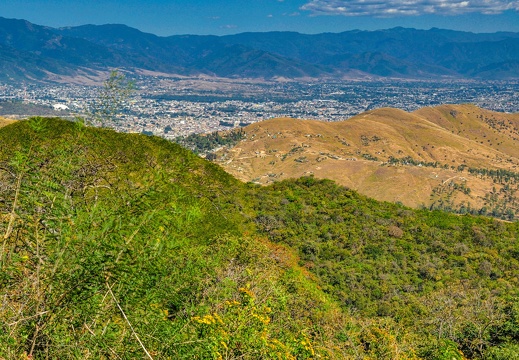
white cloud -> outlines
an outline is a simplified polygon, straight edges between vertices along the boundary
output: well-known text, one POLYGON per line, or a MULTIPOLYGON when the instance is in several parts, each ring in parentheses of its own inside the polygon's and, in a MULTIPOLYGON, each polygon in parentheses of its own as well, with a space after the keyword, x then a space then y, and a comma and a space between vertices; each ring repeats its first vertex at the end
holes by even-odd
POLYGON ((220 26, 221 29, 236 29, 237 27, 237 25, 232 24, 228 24, 226 25, 220 26))
POLYGON ((299 9, 308 11, 313 15, 334 15, 357 16, 393 17, 400 16, 414 16, 427 14, 450 15, 457 15, 469 13, 498 14, 508 10, 512 10, 519 11, 519 1, 487 0, 392 0, 385 1, 380 0, 311 0, 299 9))

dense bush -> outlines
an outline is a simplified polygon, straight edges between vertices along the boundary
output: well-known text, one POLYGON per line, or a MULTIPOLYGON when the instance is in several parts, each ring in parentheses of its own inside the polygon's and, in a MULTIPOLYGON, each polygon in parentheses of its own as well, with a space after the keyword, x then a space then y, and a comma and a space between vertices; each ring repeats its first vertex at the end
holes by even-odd
POLYGON ((296 180, 284 181, 262 188, 251 186, 249 196, 257 213, 255 221, 259 229, 274 242, 286 244, 298 250, 302 265, 316 275, 322 288, 331 295, 347 310, 369 318, 389 317, 399 325, 418 336, 414 347, 420 356, 437 359, 439 350, 450 344, 470 358, 476 357, 499 356, 514 351, 519 323, 514 309, 519 298, 519 256, 519 229, 517 223, 507 223, 484 217, 450 215, 441 211, 413 210, 395 204, 376 202, 332 182, 308 177, 296 180))

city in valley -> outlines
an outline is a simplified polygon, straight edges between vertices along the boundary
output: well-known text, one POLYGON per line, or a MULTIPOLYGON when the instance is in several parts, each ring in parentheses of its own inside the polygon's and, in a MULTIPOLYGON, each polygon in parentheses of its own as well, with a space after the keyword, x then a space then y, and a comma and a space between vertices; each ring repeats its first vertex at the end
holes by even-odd
MULTIPOLYGON (((503 112, 519 112, 519 81, 498 81, 488 82, 444 80, 418 81, 392 80, 376 81, 339 81, 335 82, 303 81, 286 81, 270 82, 255 80, 237 80, 216 78, 152 76, 142 75, 131 79, 134 83, 134 90, 117 115, 117 120, 109 124, 119 131, 151 134, 170 139, 195 133, 207 133, 246 125, 271 118, 286 117, 327 121, 341 121, 368 110, 384 107, 391 107, 412 111, 423 107, 450 104, 471 103, 486 109, 503 112)), ((100 95, 101 87, 92 85, 62 84, 0 84, 0 116, 18 118, 36 115, 50 115, 68 118, 88 117, 96 100, 100 95)))

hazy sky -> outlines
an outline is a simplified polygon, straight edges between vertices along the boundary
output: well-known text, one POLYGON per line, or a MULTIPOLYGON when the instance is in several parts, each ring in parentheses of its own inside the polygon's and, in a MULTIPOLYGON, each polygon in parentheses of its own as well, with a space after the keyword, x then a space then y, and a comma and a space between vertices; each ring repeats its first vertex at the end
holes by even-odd
POLYGON ((296 31, 304 33, 337 32, 355 29, 367 30, 384 29, 399 26, 426 29, 433 27, 476 32, 519 31, 519 1, 484 0, 337 0, 136 0, 0 0, 0 17, 24 19, 37 24, 57 27, 90 24, 120 23, 159 35, 194 34, 213 34, 218 35, 252 31, 296 31))

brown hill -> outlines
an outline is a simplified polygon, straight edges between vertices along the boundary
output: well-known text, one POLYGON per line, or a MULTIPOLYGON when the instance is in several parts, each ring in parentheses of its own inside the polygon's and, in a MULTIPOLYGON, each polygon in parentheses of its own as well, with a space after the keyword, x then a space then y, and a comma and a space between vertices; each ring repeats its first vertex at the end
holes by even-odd
POLYGON ((461 212, 478 210, 482 213, 492 213, 497 216, 510 218, 519 208, 515 195, 519 157, 519 114, 506 114, 487 111, 471 105, 451 105, 434 108, 425 108, 410 114, 401 110, 386 108, 366 112, 345 121, 332 123, 284 118, 270 120, 254 124, 244 128, 247 137, 231 149, 219 150, 217 160, 226 170, 242 180, 264 184, 282 179, 312 174, 320 178, 328 178, 376 199, 403 203, 413 207, 421 206, 450 209, 461 212))
POLYGON ((1 117, 0 118, 0 127, 6 126, 7 125, 13 122, 14 122, 14 120, 8 119, 1 117))
POLYGON ((510 114, 494 112, 482 109, 472 105, 445 105, 433 108, 423 108, 413 113, 428 120, 450 131, 454 134, 460 135, 477 143, 491 147, 499 151, 514 157, 519 157, 519 114, 510 114))

